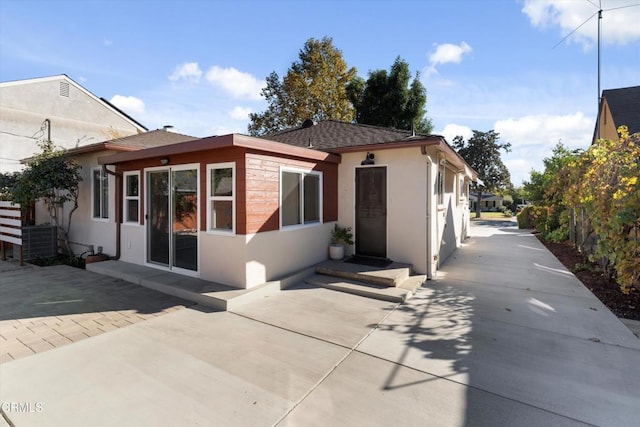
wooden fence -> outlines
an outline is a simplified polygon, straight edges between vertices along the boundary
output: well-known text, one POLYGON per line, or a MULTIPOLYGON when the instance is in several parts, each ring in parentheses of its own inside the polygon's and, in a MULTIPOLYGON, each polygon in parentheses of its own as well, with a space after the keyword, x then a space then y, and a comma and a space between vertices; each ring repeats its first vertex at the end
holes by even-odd
POLYGON ((0 201, 0 247, 2 259, 4 262, 6 259, 6 242, 20 247, 20 265, 22 266, 24 262, 23 257, 22 226, 20 205, 7 201, 0 201))

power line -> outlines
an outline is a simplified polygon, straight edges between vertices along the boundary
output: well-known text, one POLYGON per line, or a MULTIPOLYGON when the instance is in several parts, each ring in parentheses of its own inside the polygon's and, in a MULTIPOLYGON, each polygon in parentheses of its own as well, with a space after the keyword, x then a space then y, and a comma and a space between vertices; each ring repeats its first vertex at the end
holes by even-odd
MULTIPOLYGON (((17 134, 10 132, 4 131, 0 131, 0 133, 22 138, 29 139, 37 140, 40 138, 36 138, 35 136, 29 136, 17 134)), ((37 133, 40 131, 36 132, 37 133)))

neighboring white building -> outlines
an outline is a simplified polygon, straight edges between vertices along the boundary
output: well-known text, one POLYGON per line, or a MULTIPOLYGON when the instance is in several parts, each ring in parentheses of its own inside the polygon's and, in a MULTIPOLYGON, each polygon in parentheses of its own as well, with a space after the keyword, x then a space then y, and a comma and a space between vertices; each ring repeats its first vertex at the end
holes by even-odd
MULTIPOLYGON (((480 210, 484 212, 488 212, 490 211, 495 212, 500 211, 504 204, 504 200, 502 196, 497 195, 490 193, 483 193, 481 203, 480 210)), ((475 193, 470 193, 469 199, 470 203, 470 210, 476 212, 477 194, 475 193)))
POLYGON ((102 98, 97 97, 64 74, 55 76, 5 82, 0 83, 0 173, 17 171, 22 169, 20 161, 33 155, 39 151, 37 141, 50 140, 58 147, 69 149, 136 134, 148 131, 145 127, 102 98))

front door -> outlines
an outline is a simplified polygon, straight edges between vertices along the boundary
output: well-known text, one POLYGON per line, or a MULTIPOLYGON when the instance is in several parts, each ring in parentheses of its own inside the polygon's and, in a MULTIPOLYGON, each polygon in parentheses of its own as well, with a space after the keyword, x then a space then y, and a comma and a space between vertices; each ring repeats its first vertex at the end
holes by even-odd
POLYGON ((386 200, 386 167, 362 167, 356 169, 356 231, 356 255, 386 258, 387 211, 386 200))
POLYGON ((198 271, 198 171, 197 166, 178 167, 148 171, 146 176, 148 198, 147 219, 147 262, 173 269, 183 270, 194 273, 198 271))

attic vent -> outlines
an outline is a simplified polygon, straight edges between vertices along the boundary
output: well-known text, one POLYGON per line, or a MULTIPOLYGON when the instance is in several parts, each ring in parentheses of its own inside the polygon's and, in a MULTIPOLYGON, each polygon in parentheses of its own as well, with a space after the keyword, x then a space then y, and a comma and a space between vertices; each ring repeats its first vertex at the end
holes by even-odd
POLYGON ((314 125, 314 124, 313 120, 309 119, 306 119, 302 124, 301 128, 308 128, 314 125))
POLYGON ((59 85, 59 92, 60 96, 69 97, 69 83, 62 81, 61 81, 59 85))

